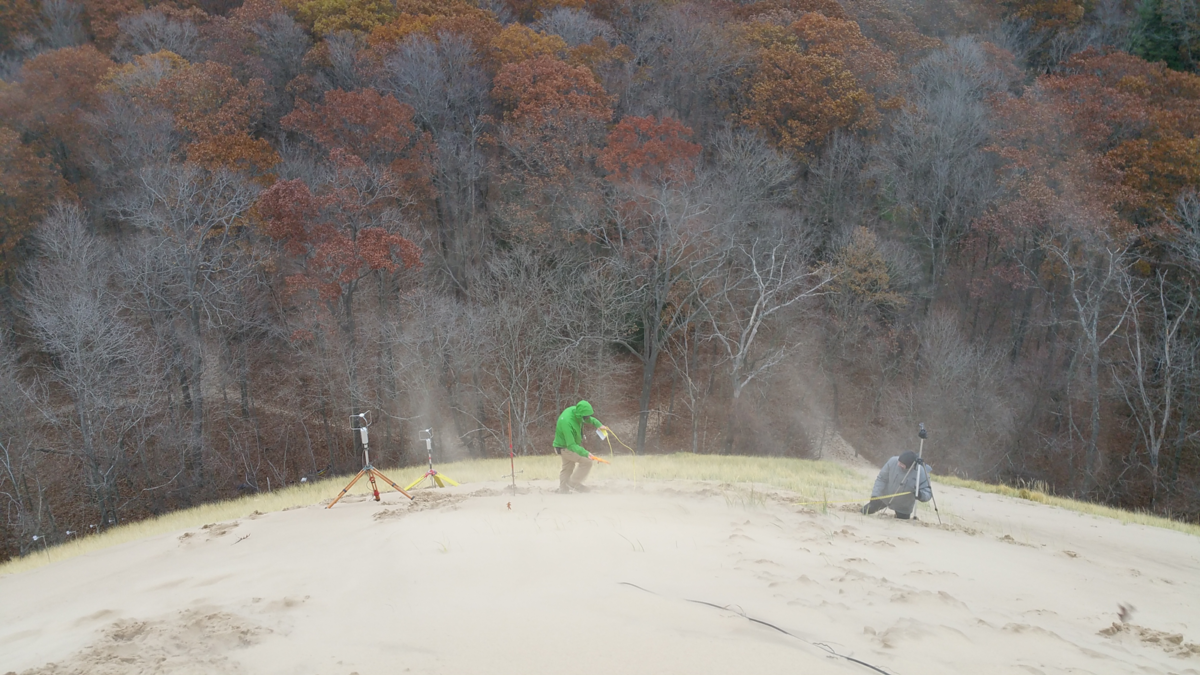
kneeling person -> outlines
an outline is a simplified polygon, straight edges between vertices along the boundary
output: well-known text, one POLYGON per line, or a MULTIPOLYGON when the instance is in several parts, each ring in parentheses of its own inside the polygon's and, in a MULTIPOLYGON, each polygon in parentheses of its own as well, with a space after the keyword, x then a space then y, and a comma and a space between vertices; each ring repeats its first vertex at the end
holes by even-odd
POLYGON ((565 493, 573 490, 583 492, 589 490, 583 483, 590 471, 592 456, 582 445, 582 423, 586 421, 596 428, 606 431, 609 429, 593 416, 593 408, 589 402, 582 400, 578 404, 566 408, 557 419, 554 443, 554 451, 561 456, 560 484, 558 492, 565 493))
POLYGON ((914 452, 906 451, 900 455, 890 458, 881 469, 876 479, 872 492, 872 500, 862 508, 862 514, 871 514, 886 508, 891 508, 895 513, 895 518, 908 519, 912 516, 916 500, 928 502, 932 497, 927 468, 914 452))

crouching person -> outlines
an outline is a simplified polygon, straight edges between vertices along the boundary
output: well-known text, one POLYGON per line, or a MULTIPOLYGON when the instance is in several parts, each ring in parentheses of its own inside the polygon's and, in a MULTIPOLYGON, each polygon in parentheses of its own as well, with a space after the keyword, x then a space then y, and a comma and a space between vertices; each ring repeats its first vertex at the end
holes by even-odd
POLYGON ((589 401, 582 400, 577 404, 566 408, 557 419, 555 436, 553 444, 555 453, 560 455, 562 462, 559 479, 560 479, 559 493, 578 492, 586 492, 590 489, 583 484, 589 473, 593 456, 582 445, 582 425, 584 422, 604 431, 609 429, 593 416, 594 411, 589 401))
POLYGON ((932 498, 927 466, 913 451, 906 451, 900 455, 890 458, 881 469, 874 484, 871 501, 862 507, 862 513, 868 515, 887 508, 893 509, 896 519, 912 519, 916 500, 927 502, 932 498))

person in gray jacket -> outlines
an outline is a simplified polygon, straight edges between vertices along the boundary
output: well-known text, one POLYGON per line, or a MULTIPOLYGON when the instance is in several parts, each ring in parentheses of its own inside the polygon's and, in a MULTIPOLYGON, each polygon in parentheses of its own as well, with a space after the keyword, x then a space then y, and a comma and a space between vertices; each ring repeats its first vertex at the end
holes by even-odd
POLYGON ((895 513, 896 518, 911 519, 916 500, 927 502, 932 498, 932 491, 930 486, 927 467, 913 451, 906 451, 900 455, 890 458, 881 469, 876 479, 872 492, 872 500, 862 507, 862 513, 868 515, 890 507, 895 513))

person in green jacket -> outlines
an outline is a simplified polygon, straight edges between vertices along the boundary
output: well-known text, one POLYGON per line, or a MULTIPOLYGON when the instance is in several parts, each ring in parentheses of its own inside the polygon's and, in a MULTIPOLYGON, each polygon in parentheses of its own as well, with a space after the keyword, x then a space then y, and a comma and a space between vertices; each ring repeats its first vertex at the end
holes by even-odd
POLYGON ((582 423, 585 422, 603 431, 609 429, 593 416, 593 409, 589 401, 583 400, 577 404, 566 408, 557 419, 555 436, 553 444, 555 452, 560 455, 562 462, 559 479, 561 483, 557 492, 564 493, 572 491, 587 492, 588 488, 582 484, 590 471, 592 456, 582 445, 582 423))

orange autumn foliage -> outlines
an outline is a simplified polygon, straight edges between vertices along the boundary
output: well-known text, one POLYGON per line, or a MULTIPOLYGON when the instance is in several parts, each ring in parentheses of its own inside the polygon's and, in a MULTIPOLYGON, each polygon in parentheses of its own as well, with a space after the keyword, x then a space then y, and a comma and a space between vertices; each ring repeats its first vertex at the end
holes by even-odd
POLYGON ((833 130, 867 131, 877 128, 881 120, 873 98, 862 86, 841 60, 828 56, 814 56, 786 50, 765 50, 760 54, 758 67, 748 83, 747 104, 742 114, 742 122, 766 133, 779 147, 790 151, 802 158, 810 157, 817 147, 833 130))
POLYGON ((1003 0, 1001 4, 1018 18, 1031 21, 1035 29, 1041 31, 1055 31, 1076 26, 1084 17, 1087 11, 1089 3, 1082 0, 1003 0))
POLYGON ((578 9, 585 7, 585 0, 504 0, 506 4, 520 22, 529 23, 537 20, 549 11, 560 7, 578 9))
POLYGON ((896 83, 898 66, 895 55, 883 50, 871 40, 863 35, 857 22, 827 17, 818 13, 808 13, 788 28, 797 36, 799 50, 808 55, 838 58, 858 80, 871 89, 877 89, 896 83))
POLYGON ((540 56, 559 57, 567 51, 568 44, 560 37, 539 32, 519 24, 512 24, 501 31, 492 41, 490 47, 490 58, 497 67, 529 60, 540 56))
POLYGON ((398 44, 411 35, 421 34, 436 40, 441 33, 451 33, 466 37, 480 53, 486 52, 493 40, 503 29, 490 12, 461 3, 430 3, 413 1, 400 3, 401 13, 393 20, 371 31, 366 42, 372 47, 378 49, 398 44))
POLYGON ((66 48, 43 53, 26 62, 21 69, 18 84, 0 89, 0 120, 23 135, 24 142, 32 147, 37 155, 50 158, 67 181, 75 184, 83 180, 86 173, 84 156, 94 140, 85 119, 100 109, 101 99, 98 84, 117 64, 90 44, 79 47, 66 48))
POLYGON ((524 62, 508 64, 501 68, 494 81, 493 97, 503 110, 505 119, 514 122, 540 122, 556 112, 565 111, 606 122, 611 118, 611 101, 600 84, 588 69, 578 66, 571 66, 552 57, 544 55, 524 62))
POLYGON ((1185 190, 1200 188, 1200 76, 1172 70, 1161 63, 1148 63, 1137 57, 1118 52, 1104 54, 1091 49, 1073 57, 1066 63, 1062 73, 1040 77, 1037 86, 1062 109, 1062 124, 1071 130, 1088 150, 1102 156, 1121 176, 1121 184, 1130 191, 1124 209, 1128 216, 1140 223, 1156 222, 1173 207, 1176 197, 1185 190))
POLYGON ((229 66, 210 61, 174 68, 146 93, 147 99, 172 111, 178 129, 190 135, 189 142, 185 147, 187 159, 207 168, 227 167, 263 175, 279 161, 278 155, 266 140, 252 137, 249 133, 253 123, 264 110, 263 92, 265 84, 256 78, 243 85, 234 77, 229 66))
POLYGON ((744 20, 762 16, 782 15, 787 17, 789 23, 808 13, 817 13, 832 18, 850 21, 850 17, 842 6, 835 0, 763 0, 738 7, 734 11, 734 16, 744 20))
POLYGON ((13 46, 17 38, 31 32, 35 25, 38 15, 37 6, 30 0, 0 0, 0 51, 7 50, 13 46))

